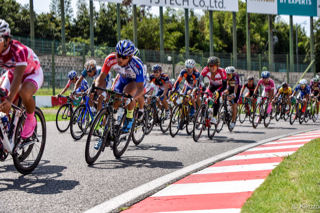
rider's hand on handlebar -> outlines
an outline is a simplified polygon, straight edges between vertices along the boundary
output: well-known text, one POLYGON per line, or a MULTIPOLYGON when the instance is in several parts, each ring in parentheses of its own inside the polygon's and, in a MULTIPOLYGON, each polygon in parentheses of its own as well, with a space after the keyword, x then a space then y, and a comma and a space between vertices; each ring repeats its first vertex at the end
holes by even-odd
POLYGON ((0 104, 0 108, 1 112, 8 114, 12 106, 12 103, 6 99, 0 104))

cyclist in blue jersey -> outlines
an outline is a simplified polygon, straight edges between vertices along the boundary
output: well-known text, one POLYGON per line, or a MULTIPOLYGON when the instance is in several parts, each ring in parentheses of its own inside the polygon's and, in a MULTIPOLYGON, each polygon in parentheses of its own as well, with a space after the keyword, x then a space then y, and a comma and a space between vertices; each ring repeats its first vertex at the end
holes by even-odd
MULTIPOLYGON (((65 93, 71 85, 76 83, 78 81, 79 77, 77 76, 77 72, 74 70, 73 70, 69 72, 68 75, 69 80, 68 80, 67 84, 63 90, 57 95, 58 98, 62 96, 61 95, 65 93)), ((78 89, 77 88, 76 92, 83 92, 87 91, 88 87, 89 89, 87 81, 84 78, 80 83, 80 85, 78 89)))
POLYGON ((303 105, 302 111, 304 114, 307 104, 307 102, 309 98, 311 91, 310 87, 307 85, 308 83, 306 79, 302 79, 299 81, 299 85, 294 89, 294 93, 290 96, 290 100, 291 99, 295 96, 298 91, 299 93, 297 97, 299 99, 303 99, 304 107, 303 105))

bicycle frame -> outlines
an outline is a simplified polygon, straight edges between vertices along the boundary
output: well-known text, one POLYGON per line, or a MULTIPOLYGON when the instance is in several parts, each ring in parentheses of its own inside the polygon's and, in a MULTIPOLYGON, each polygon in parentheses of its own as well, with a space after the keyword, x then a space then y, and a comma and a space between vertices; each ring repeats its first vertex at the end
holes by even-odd
MULTIPOLYGON (((84 113, 84 114, 83 118, 81 122, 84 123, 85 121, 85 119, 88 112, 91 118, 92 121, 94 118, 94 116, 90 108, 89 102, 90 98, 87 96, 86 96, 82 99, 86 100, 85 106, 87 107, 81 111, 80 115, 83 115, 83 111, 84 113)), ((78 116, 77 122, 79 122, 79 121, 82 116, 78 116)))

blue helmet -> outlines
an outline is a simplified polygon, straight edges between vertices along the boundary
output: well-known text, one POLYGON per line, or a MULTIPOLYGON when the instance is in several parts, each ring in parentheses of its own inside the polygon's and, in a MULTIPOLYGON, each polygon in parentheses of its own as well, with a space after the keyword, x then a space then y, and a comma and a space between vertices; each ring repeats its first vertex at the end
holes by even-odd
POLYGON ((116 52, 120 55, 124 56, 128 56, 134 53, 135 49, 134 43, 129 40, 122 40, 118 42, 116 46, 116 52))
POLYGON ((140 52, 138 48, 135 48, 134 53, 133 52, 134 56, 136 56, 140 58, 140 52))
POLYGON ((153 71, 162 71, 162 66, 158 64, 154 64, 156 65, 153 65, 152 70, 153 71))
POLYGON ((69 79, 71 80, 77 77, 77 72, 74 70, 73 70, 69 72, 68 75, 69 79))
POLYGON ((261 78, 266 78, 270 77, 270 72, 268 71, 263 71, 261 75, 263 77, 261 78))
POLYGON ((281 87, 281 85, 278 85, 277 88, 278 91, 281 87))

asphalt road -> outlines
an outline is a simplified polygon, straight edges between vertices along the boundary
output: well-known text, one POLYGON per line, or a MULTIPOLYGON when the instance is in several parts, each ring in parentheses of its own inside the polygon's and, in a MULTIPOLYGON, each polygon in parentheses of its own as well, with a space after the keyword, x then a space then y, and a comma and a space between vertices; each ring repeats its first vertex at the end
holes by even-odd
POLYGON ((0 212, 81 212, 123 193, 150 181, 169 173, 230 150, 265 139, 307 129, 317 128, 319 124, 311 122, 301 125, 297 123, 291 126, 288 122, 277 122, 273 120, 268 129, 262 125, 255 129, 246 121, 242 126, 238 123, 233 132, 229 132, 226 128, 216 136, 214 140, 209 140, 207 136, 203 137, 196 144, 191 137, 186 135, 185 130, 174 138, 168 134, 162 134, 158 126, 145 138, 141 145, 136 146, 131 142, 129 148, 121 159, 115 159, 111 150, 107 149, 100 156, 96 163, 90 167, 86 164, 84 154, 86 135, 81 141, 73 141, 68 130, 66 133, 59 133, 54 122, 47 122, 47 142, 42 160, 37 169, 30 175, 24 176, 16 171, 11 158, 0 164, 0 191, 1 203, 0 212))

